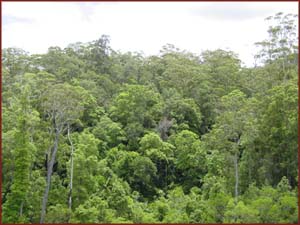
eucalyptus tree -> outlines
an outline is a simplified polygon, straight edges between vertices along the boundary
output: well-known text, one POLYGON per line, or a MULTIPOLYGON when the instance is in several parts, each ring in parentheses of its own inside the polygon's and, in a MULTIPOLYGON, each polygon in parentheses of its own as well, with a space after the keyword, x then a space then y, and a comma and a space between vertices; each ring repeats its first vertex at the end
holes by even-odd
POLYGON ((298 59, 297 55, 298 55, 297 27, 296 18, 299 16, 295 14, 284 14, 280 12, 272 16, 267 17, 266 20, 270 22, 270 25, 268 31, 269 37, 265 40, 255 43, 260 49, 259 53, 255 57, 265 64, 272 64, 272 67, 266 67, 270 70, 275 67, 276 69, 272 71, 272 72, 277 70, 278 78, 276 79, 282 80, 286 80, 291 78, 291 68, 297 64, 298 59))
POLYGON ((79 89, 68 84, 56 84, 56 85, 48 87, 44 94, 44 98, 42 104, 46 118, 51 124, 49 128, 51 137, 54 134, 53 146, 46 152, 47 170, 46 185, 42 203, 42 209, 41 214, 40 223, 43 223, 45 219, 46 210, 48 199, 49 192, 50 188, 51 178, 53 171, 53 167, 55 162, 60 136, 69 126, 72 123, 80 117, 84 109, 82 101, 82 97, 79 89))

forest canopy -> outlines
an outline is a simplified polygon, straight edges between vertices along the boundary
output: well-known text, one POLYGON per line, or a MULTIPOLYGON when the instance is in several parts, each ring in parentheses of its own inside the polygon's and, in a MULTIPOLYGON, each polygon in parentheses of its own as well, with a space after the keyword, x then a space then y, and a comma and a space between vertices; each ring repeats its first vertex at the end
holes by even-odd
POLYGON ((257 65, 251 68, 243 67, 236 53, 221 49, 204 51, 197 55, 177 48, 169 44, 163 47, 160 54, 146 57, 139 53, 133 52, 122 53, 111 48, 109 36, 103 35, 97 40, 86 43, 74 43, 65 48, 49 47, 47 54, 29 54, 24 50, 16 48, 2 48, 2 223, 298 223, 298 217, 298 142, 298 119, 297 115, 298 99, 298 45, 295 15, 279 13, 267 19, 273 23, 268 30, 269 38, 254 44, 259 48, 256 57, 257 65))

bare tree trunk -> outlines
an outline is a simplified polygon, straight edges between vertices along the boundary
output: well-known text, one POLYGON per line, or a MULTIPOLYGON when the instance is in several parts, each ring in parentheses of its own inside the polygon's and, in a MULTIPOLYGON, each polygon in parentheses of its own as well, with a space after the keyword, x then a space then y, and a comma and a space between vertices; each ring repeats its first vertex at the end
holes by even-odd
POLYGON ((72 196, 73 180, 73 157, 74 147, 72 141, 70 137, 70 128, 68 124, 68 138, 71 145, 71 156, 70 160, 71 165, 69 166, 71 166, 70 173, 70 186, 69 195, 68 206, 71 211, 72 205, 72 196))
POLYGON ((51 178, 53 170, 54 163, 55 161, 56 155, 58 148, 59 135, 60 133, 59 129, 56 126, 55 128, 55 137, 54 144, 51 156, 51 159, 48 165, 47 170, 47 175, 46 186, 44 194, 42 203, 42 207, 41 214, 40 223, 44 223, 46 212, 46 208, 48 200, 49 190, 50 190, 51 178))
POLYGON ((235 176, 235 203, 239 202, 238 201, 238 185, 239 181, 238 168, 238 157, 236 152, 234 156, 234 160, 235 176))
POLYGON ((283 79, 284 83, 287 79, 287 75, 285 67, 285 64, 286 56, 282 59, 282 63, 283 75, 284 75, 283 79))
POLYGON ((24 200, 23 202, 22 200, 20 207, 19 216, 22 217, 23 215, 23 214, 24 200))

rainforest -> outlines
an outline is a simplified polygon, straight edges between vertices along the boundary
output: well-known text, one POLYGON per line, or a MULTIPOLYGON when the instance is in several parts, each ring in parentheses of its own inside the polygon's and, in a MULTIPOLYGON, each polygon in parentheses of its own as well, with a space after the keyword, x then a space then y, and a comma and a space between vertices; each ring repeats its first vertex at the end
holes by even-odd
POLYGON ((243 66, 237 54, 228 50, 207 50, 197 54, 179 49, 171 44, 166 44, 157 55, 146 56, 137 52, 122 53, 111 48, 109 35, 102 35, 99 39, 85 43, 73 43, 64 48, 50 46, 46 54, 30 54, 20 48, 6 48, 2 50, 2 223, 298 223, 298 116, 298 43, 295 16, 279 13, 268 18, 274 24, 266 31, 269 38, 253 44, 258 50, 255 56, 257 63, 254 67, 243 66))

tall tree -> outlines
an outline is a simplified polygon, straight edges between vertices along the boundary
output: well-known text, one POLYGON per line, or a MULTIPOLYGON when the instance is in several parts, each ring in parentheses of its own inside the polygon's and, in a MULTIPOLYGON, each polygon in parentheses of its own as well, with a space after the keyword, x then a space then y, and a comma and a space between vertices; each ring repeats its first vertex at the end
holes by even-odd
POLYGON ((50 151, 46 153, 47 165, 47 174, 45 192, 43 197, 41 214, 40 223, 44 223, 46 212, 46 210, 51 181, 51 178, 58 148, 59 140, 60 135, 63 133, 70 123, 74 122, 75 120, 79 118, 83 110, 83 106, 81 102, 81 96, 79 90, 67 84, 57 84, 54 86, 50 87, 46 90, 44 94, 44 98, 43 107, 45 111, 45 115, 51 123, 50 131, 54 133, 54 138, 53 145, 50 150, 50 151))
POLYGON ((261 48, 260 52, 255 57, 259 59, 264 63, 269 64, 274 64, 273 67, 277 65, 281 73, 277 73, 279 77, 276 79, 285 80, 291 78, 290 70, 293 65, 297 64, 298 47, 297 40, 297 25, 295 22, 296 14, 288 14, 284 15, 281 11, 274 16, 271 16, 265 19, 271 22, 268 31, 269 36, 266 40, 256 43, 256 47, 257 46, 261 48))
MULTIPOLYGON (((24 210, 24 206, 29 189, 30 175, 36 149, 30 135, 30 130, 34 124, 39 121, 38 114, 31 106, 30 98, 32 93, 29 85, 23 82, 23 86, 20 87, 20 92, 18 97, 15 101, 14 106, 17 122, 13 132, 9 132, 14 140, 15 144, 9 147, 12 147, 13 167, 13 171, 12 183, 10 189, 11 190, 7 197, 6 201, 3 205, 3 222, 14 223, 26 222, 26 217, 23 216, 24 210)), ((4 148, 7 152, 7 146, 4 146, 4 148)))

